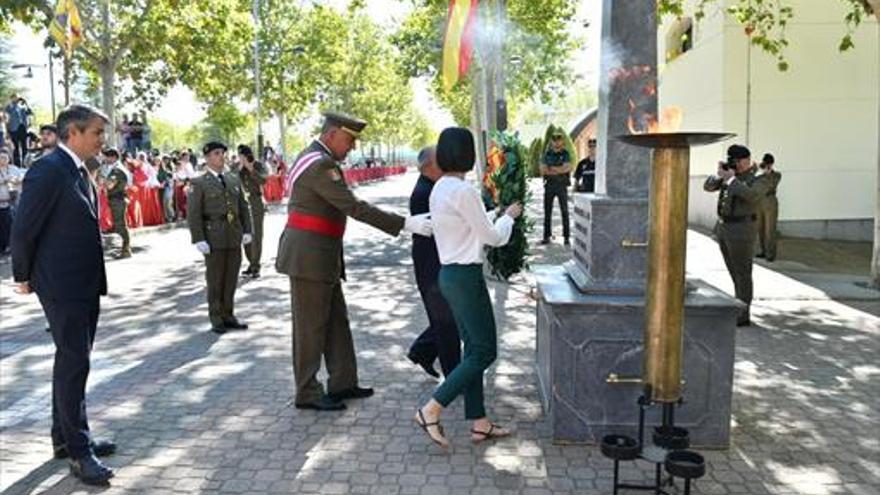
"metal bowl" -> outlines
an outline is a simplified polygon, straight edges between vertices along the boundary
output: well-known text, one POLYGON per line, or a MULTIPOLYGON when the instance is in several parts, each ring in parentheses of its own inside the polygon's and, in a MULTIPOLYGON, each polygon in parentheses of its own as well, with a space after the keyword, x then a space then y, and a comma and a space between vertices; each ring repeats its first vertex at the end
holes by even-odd
POLYGON ((689 431, 684 428, 672 426, 659 426, 654 428, 653 439, 654 444, 660 447, 670 450, 676 450, 685 449, 690 446, 689 437, 689 431))
POLYGON ((602 454, 611 459, 618 460, 632 460, 638 457, 641 449, 636 440, 628 436, 622 435, 607 435, 602 438, 601 445, 601 450, 602 454))
POLYGON ((688 450, 678 450, 667 453, 664 464, 666 471, 673 476, 688 479, 696 479, 702 477, 706 471, 705 461, 703 456, 696 452, 688 450))

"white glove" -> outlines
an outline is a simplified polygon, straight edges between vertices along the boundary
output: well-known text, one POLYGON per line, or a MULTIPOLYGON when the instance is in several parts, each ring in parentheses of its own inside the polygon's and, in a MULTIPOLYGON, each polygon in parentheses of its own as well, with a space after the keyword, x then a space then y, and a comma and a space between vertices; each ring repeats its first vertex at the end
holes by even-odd
POLYGON ((404 230, 409 232, 427 237, 431 237, 433 232, 432 224, 429 213, 422 214, 406 217, 404 226, 404 230))
POLYGON ((246 245, 251 243, 253 239, 252 234, 248 233, 244 233, 242 239, 242 245, 246 245))
POLYGON ((195 243, 195 247, 201 254, 205 255, 210 254, 211 250, 209 244, 205 241, 200 241, 195 243))

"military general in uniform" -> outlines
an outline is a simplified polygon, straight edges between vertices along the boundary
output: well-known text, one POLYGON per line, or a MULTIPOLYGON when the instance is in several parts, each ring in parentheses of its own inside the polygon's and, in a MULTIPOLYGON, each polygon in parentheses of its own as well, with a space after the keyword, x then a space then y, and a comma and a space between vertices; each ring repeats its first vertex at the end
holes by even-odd
POLYGON ((252 219, 253 237, 252 241, 244 246, 245 254, 249 264, 243 275, 254 278, 260 278, 260 264, 262 251, 263 229, 263 222, 266 208, 263 200, 262 187, 265 183, 268 175, 265 165, 261 162, 257 161, 251 148, 245 145, 239 145, 237 150, 239 165, 238 173, 243 187, 246 191, 252 219))
POLYGON ((355 352, 341 282, 345 277, 343 255, 343 237, 348 216, 395 236, 402 231, 430 235, 430 221, 424 216, 405 217, 381 210, 355 197, 347 185, 339 164, 355 146, 356 140, 366 125, 364 121, 339 113, 325 113, 321 135, 298 155, 290 169, 285 187, 290 193, 287 222, 280 241, 275 268, 290 278, 293 331, 293 367, 296 391, 295 404, 297 408, 323 411, 345 409, 342 400, 370 397, 374 389, 359 387, 355 352), (316 376, 321 366, 322 356, 326 364, 328 376, 326 393, 316 376))
POLYGON ((234 298, 242 256, 241 245, 250 243, 252 239, 251 217, 245 191, 235 173, 227 173, 224 167, 226 146, 218 142, 208 142, 203 149, 206 167, 204 174, 191 180, 191 189, 188 199, 188 213, 187 218, 193 244, 205 256, 209 316, 213 333, 222 334, 231 329, 246 329, 247 325, 238 321, 234 313, 234 298))
POLYGON ((753 294, 752 271, 752 261, 757 230, 756 225, 758 204, 765 193, 764 185, 757 181, 751 167, 750 152, 745 146, 733 145, 728 148, 728 161, 720 163, 717 173, 707 178, 703 188, 708 192, 719 191, 717 206, 718 221, 716 227, 717 238, 726 267, 734 283, 736 298, 745 303, 746 307, 737 315, 737 326, 750 326, 750 306, 753 294))
POLYGON ((764 171, 757 178, 764 186, 765 192, 760 202, 758 213, 758 225, 759 251, 756 257, 765 259, 769 262, 773 262, 776 257, 777 234, 776 229, 778 217, 778 200, 776 195, 778 186, 781 180, 781 173, 775 170, 775 157, 771 154, 766 152, 759 167, 764 171))
POLYGON ((122 245, 118 258, 126 258, 131 257, 130 238, 126 221, 126 215, 128 202, 127 195, 127 189, 129 185, 129 177, 122 164, 119 160, 119 152, 113 148, 109 148, 103 151, 105 162, 111 162, 111 167, 106 178, 106 193, 113 220, 113 231, 121 237, 122 245))

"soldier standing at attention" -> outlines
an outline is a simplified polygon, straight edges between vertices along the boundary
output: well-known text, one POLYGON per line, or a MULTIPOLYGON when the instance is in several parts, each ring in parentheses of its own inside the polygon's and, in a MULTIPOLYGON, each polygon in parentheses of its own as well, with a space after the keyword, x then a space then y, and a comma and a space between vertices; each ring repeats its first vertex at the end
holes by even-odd
POLYGON ((373 389, 359 387, 356 359, 341 282, 345 279, 342 242, 348 216, 395 236, 403 230, 423 235, 431 235, 430 222, 425 215, 405 217, 384 211, 356 198, 346 184, 339 164, 355 146, 356 141, 367 122, 339 113, 329 112, 324 114, 325 119, 320 136, 297 156, 289 172, 285 189, 289 191, 288 220, 280 241, 275 269, 290 277, 293 330, 293 367, 296 390, 295 403, 296 408, 325 411, 346 409, 342 400, 373 396, 373 389), (327 394, 316 377, 324 357, 328 373, 327 394))
POLYGON ((567 189, 570 184, 569 174, 572 168, 572 161, 565 146, 564 135, 556 133, 552 137, 551 146, 544 154, 540 168, 541 173, 544 179, 544 236, 541 244, 548 244, 552 236, 552 211, 554 198, 558 198, 562 217, 564 241, 566 246, 570 245, 570 235, 568 209, 568 196, 567 189))
POLYGON ((252 242, 251 215, 241 182, 234 173, 224 173, 226 146, 218 142, 208 142, 203 149, 206 165, 204 174, 191 180, 191 190, 188 199, 188 213, 187 217, 193 244, 205 256, 207 289, 210 322, 214 333, 222 334, 231 329, 246 329, 247 325, 238 321, 234 314, 234 298, 242 256, 241 246, 252 242))
POLYGON ((260 278, 260 263, 262 250, 263 230, 263 222, 266 208, 263 200, 262 187, 265 183, 268 174, 265 166, 260 162, 256 161, 252 149, 246 145, 239 145, 237 149, 240 167, 238 173, 243 187, 247 194, 252 219, 253 237, 252 241, 244 246, 245 254, 249 263, 248 267, 242 274, 253 278, 260 278))
POLYGON ((122 246, 117 258, 121 259, 131 257, 130 236, 128 230, 126 216, 128 202, 127 193, 127 188, 131 185, 129 177, 119 159, 119 152, 113 148, 109 148, 103 151, 104 161, 112 164, 106 179, 106 193, 113 220, 113 232, 119 235, 122 240, 122 246))
POLYGON ((704 185, 704 190, 711 192, 720 190, 717 206, 718 222, 716 226, 716 233, 725 264, 734 284, 736 297, 748 306, 738 314, 737 326, 750 326, 750 306, 753 294, 752 271, 752 262, 756 233, 757 208, 764 193, 764 189, 751 170, 750 151, 745 146, 733 145, 728 148, 728 157, 726 162, 719 162, 718 174, 708 177, 704 185))
POLYGON ((757 178, 764 186, 766 190, 765 195, 761 200, 758 215, 759 252, 755 257, 766 258, 766 262, 774 262, 776 255, 777 234, 776 229, 778 217, 778 202, 776 194, 778 185, 781 180, 781 173, 775 170, 775 157, 771 154, 766 152, 759 167, 764 171, 757 178))

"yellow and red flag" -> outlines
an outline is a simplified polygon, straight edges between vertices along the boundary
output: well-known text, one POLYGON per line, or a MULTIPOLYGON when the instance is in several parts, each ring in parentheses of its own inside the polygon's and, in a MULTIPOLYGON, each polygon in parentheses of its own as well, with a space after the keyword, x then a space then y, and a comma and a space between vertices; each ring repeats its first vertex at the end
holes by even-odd
POLYGON ((444 39, 443 49, 442 76, 444 87, 447 91, 466 74, 472 57, 473 40, 478 8, 478 0, 450 0, 447 23, 444 39))
POLYGON ((58 0, 54 12, 53 18, 50 24, 49 29, 50 33, 55 40, 64 50, 68 58, 72 51, 83 39, 82 23, 77 6, 73 0, 58 0))

